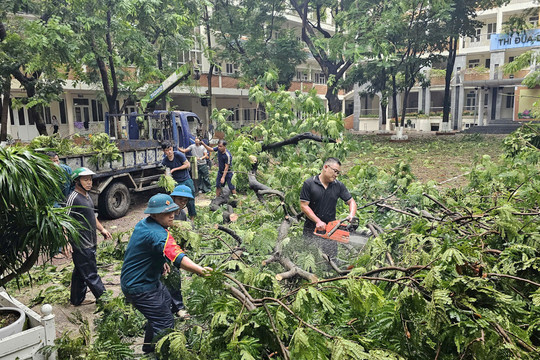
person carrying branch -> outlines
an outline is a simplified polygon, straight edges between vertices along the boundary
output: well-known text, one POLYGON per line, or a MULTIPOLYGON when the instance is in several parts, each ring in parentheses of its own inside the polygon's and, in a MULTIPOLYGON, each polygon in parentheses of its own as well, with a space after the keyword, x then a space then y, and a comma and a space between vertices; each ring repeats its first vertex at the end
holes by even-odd
POLYGON ((218 173, 216 179, 216 197, 219 197, 221 194, 221 189, 226 182, 233 195, 236 195, 236 189, 232 182, 233 173, 232 168, 232 156, 230 152, 226 148, 227 143, 224 139, 219 139, 217 147, 213 148, 209 146, 202 142, 202 145, 210 152, 217 152, 218 164, 218 173))
POLYGON ((199 176, 198 183, 198 188, 202 193, 211 192, 211 184, 209 178, 209 173, 208 166, 206 161, 209 157, 206 148, 202 145, 202 141, 197 137, 194 141, 196 142, 185 149, 179 147, 179 151, 185 154, 186 153, 191 151, 192 155, 196 157, 197 161, 197 168, 199 176))
POLYGON ((337 180, 341 170, 341 163, 337 158, 330 157, 324 163, 320 174, 309 178, 303 184, 300 195, 300 203, 301 209, 307 218, 304 225, 303 234, 305 239, 310 242, 314 242, 318 247, 332 259, 336 258, 338 249, 337 242, 332 240, 322 238, 314 235, 314 231, 325 231, 327 223, 336 219, 336 207, 338 199, 341 198, 349 207, 349 214, 346 218, 350 221, 356 215, 357 206, 355 201, 343 183, 337 180))
MULTIPOLYGON (((164 154, 162 164, 170 169, 171 175, 176 182, 176 185, 185 185, 189 187, 194 195, 195 191, 194 184, 189 172, 190 168, 190 162, 182 152, 173 150, 173 145, 165 142, 162 146, 164 154)), ((187 205, 189 217, 192 221, 197 214, 194 199, 190 199, 187 205)))
POLYGON ((157 194, 151 197, 144 212, 150 216, 138 222, 127 245, 120 277, 121 287, 127 301, 143 314, 147 320, 144 342, 142 349, 144 353, 150 353, 154 351, 153 338, 163 331, 174 327, 174 318, 171 308, 171 295, 167 289, 160 280, 161 274, 170 272, 169 261, 175 266, 204 277, 214 270, 209 267, 204 267, 193 262, 178 245, 168 229, 173 223, 175 214, 179 207, 168 194, 157 194))

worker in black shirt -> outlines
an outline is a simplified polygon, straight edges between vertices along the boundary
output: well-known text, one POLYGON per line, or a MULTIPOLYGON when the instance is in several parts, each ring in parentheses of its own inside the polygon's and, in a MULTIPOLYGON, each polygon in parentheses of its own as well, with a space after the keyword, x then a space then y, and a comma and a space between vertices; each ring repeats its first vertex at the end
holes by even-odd
POLYGON ((309 178, 304 183, 300 195, 300 203, 301 209, 307 218, 305 222, 303 232, 304 236, 307 240, 316 242, 317 246, 332 259, 335 259, 337 255, 337 242, 332 240, 324 239, 313 234, 314 230, 321 231, 325 231, 327 223, 336 219, 336 207, 339 197, 349 205, 349 214, 346 218, 350 221, 356 214, 357 206, 355 201, 343 183, 337 180, 337 176, 341 173, 341 163, 338 159, 330 157, 326 160, 320 174, 309 178))

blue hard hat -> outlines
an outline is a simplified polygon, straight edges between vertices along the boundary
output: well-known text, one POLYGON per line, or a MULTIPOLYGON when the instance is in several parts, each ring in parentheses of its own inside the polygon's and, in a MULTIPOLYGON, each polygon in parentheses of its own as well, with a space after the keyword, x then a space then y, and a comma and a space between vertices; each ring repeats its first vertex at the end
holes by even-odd
POLYGON ((191 190, 188 186, 184 185, 180 185, 176 186, 170 196, 176 196, 188 198, 192 199, 194 198, 191 190))
POLYGON ((169 195, 160 193, 155 195, 151 197, 148 203, 147 207, 144 212, 146 214, 151 214, 168 213, 179 209, 179 206, 174 203, 173 199, 169 195))

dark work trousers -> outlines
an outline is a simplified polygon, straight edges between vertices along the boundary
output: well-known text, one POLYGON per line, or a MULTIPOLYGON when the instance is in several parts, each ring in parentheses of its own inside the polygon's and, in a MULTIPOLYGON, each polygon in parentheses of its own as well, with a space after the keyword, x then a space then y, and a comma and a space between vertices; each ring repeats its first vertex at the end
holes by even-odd
MULTIPOLYGON (((188 213, 190 217, 194 217, 197 215, 195 207, 195 200, 190 198, 187 204, 188 213)), ((192 194, 195 198, 195 190, 193 180, 190 178, 181 182, 177 182, 176 186, 177 185, 185 185, 189 187, 192 192, 192 194)))
POLYGON ((216 188, 223 188, 226 183, 231 191, 236 189, 235 188, 235 187, 232 183, 233 172, 230 171, 229 170, 225 176, 225 183, 223 184, 221 184, 221 179, 223 175, 223 173, 222 172, 218 172, 216 179, 216 188))
POLYGON ((337 241, 327 239, 317 236, 313 233, 314 229, 304 228, 303 231, 303 235, 307 246, 312 246, 314 245, 321 249, 323 253, 327 254, 334 262, 337 257, 338 247, 337 241))
POLYGON ((198 176, 199 174, 198 184, 199 190, 200 190, 204 193, 212 191, 211 190, 211 183, 209 179, 209 172, 208 167, 206 163, 202 164, 198 164, 198 176))
POLYGON ((147 321, 145 332, 144 343, 142 349, 144 353, 149 353, 154 351, 155 345, 152 341, 156 335, 166 329, 172 329, 174 326, 174 318, 171 309, 171 297, 169 291, 160 281, 158 287, 154 290, 138 294, 131 294, 125 293, 126 300, 144 315, 147 321))
POLYGON ((185 304, 184 306, 181 290, 181 279, 180 270, 174 266, 171 266, 171 272, 170 276, 174 275, 174 279, 178 279, 178 282, 175 282, 174 286, 168 286, 172 284, 168 283, 166 286, 170 294, 171 298, 171 309, 173 314, 181 310, 185 309, 185 304))
POLYGON ((87 288, 91 290, 97 300, 105 291, 105 288, 100 277, 97 272, 96 255, 96 247, 83 249, 73 247, 73 252, 72 257, 74 265, 71 282, 71 290, 70 303, 76 306, 81 304, 84 300, 86 296, 87 288))

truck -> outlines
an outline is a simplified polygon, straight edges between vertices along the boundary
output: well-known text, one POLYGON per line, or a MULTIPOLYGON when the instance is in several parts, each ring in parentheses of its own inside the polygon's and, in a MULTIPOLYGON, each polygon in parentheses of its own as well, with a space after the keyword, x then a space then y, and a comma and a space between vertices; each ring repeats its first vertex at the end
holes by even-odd
MULTIPOLYGON (((93 184, 90 194, 100 214, 103 218, 115 219, 123 216, 128 212, 131 201, 131 194, 157 188, 157 183, 161 175, 165 173, 165 169, 161 164, 163 153, 161 145, 165 142, 172 143, 174 148, 182 147, 184 148, 195 142, 193 133, 199 130, 202 124, 201 120, 195 113, 184 111, 174 111, 156 110, 151 112, 146 112, 126 114, 112 114, 106 113, 105 122, 105 131, 116 144, 121 154, 121 158, 116 161, 110 161, 101 165, 91 162, 92 154, 71 155, 63 156, 59 159, 72 168, 86 167, 94 171, 93 184)), ((147 110, 164 96, 181 81, 192 75, 192 67, 181 67, 159 86, 160 92, 154 91, 148 96, 144 98, 144 106, 140 106, 140 110, 147 110)))

